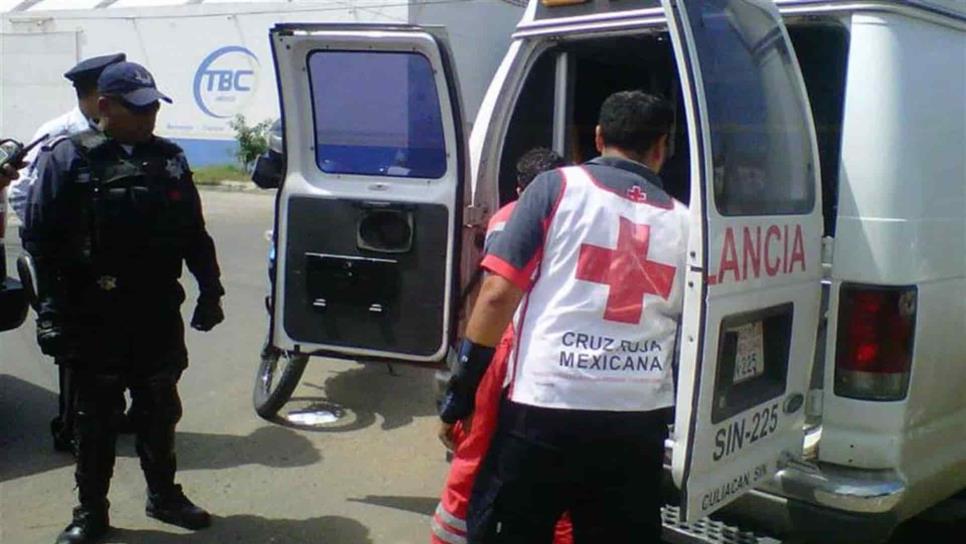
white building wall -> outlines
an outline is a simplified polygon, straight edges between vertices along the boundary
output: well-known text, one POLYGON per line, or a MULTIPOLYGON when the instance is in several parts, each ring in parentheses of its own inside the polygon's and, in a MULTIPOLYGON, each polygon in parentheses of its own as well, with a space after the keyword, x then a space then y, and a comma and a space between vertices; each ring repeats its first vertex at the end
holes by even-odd
POLYGON ((231 162, 235 147, 234 132, 228 124, 236 114, 244 114, 249 124, 278 117, 278 98, 268 32, 278 22, 385 22, 444 25, 447 29, 454 51, 468 123, 473 120, 487 86, 506 49, 512 30, 522 14, 522 8, 506 0, 399 1, 385 0, 305 0, 294 2, 238 2, 212 1, 191 5, 140 7, 116 7, 127 5, 159 4, 158 0, 120 0, 107 9, 50 10, 59 0, 44 0, 24 11, 0 14, 0 135, 28 140, 39 125, 73 107, 75 100, 71 86, 61 75, 82 58, 124 51, 129 60, 143 64, 153 73, 161 90, 173 98, 174 105, 164 105, 159 116, 157 133, 182 143, 194 165, 231 162))
POLYGON ((244 114, 249 124, 278 117, 278 97, 268 35, 269 29, 278 22, 407 22, 407 4, 368 0, 347 8, 344 2, 257 3, 66 11, 29 11, 4 14, 0 20, 0 135, 28 140, 39 125, 73 107, 75 103, 72 87, 61 75, 82 58, 124 51, 129 60, 143 64, 155 75, 159 88, 174 100, 174 105, 164 105, 159 115, 157 133, 180 142, 194 165, 233 162, 234 132, 228 124, 236 114, 244 114), (67 46, 70 42, 77 44, 71 52, 67 46))
POLYGON ((72 31, 23 34, 0 34, 0 138, 14 137, 23 141, 30 138, 43 122, 66 110, 65 106, 76 102, 72 86, 62 76, 63 72, 76 63, 78 46, 77 32, 72 31))
POLYGON ((447 29, 459 76, 467 124, 472 123, 491 79, 507 51, 512 33, 523 14, 522 2, 512 2, 504 0, 464 0, 450 3, 415 2, 410 5, 410 20, 413 24, 426 25, 441 25, 447 29))

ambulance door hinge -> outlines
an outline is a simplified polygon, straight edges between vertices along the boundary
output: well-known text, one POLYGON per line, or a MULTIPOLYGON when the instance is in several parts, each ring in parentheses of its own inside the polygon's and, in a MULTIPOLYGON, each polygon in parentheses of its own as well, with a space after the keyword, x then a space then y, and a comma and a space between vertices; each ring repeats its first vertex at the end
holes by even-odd
POLYGON ((823 273, 823 279, 827 280, 831 278, 834 250, 834 237, 830 236, 824 236, 822 239, 821 257, 823 273))
POLYGON ((469 228, 476 228, 483 227, 488 216, 488 208, 483 206, 468 205, 470 206, 465 207, 463 216, 464 222, 464 227, 469 228))

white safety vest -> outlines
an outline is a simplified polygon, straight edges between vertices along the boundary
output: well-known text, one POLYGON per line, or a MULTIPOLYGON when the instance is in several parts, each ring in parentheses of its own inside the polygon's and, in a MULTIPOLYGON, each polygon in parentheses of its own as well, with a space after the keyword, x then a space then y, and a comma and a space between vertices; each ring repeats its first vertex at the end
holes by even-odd
POLYGON ((521 303, 514 320, 517 340, 508 375, 511 399, 518 403, 549 408, 612 411, 647 411, 674 405, 673 366, 677 320, 682 308, 684 267, 686 262, 688 215, 686 207, 673 199, 666 207, 652 203, 636 188, 624 196, 597 182, 583 167, 563 168, 565 184, 548 224, 543 252, 533 287, 521 303))

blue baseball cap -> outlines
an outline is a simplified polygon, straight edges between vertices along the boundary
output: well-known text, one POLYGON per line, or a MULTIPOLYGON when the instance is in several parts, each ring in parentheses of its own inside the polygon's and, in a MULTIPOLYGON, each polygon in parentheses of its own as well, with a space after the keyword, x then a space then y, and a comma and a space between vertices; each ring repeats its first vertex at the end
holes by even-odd
POLYGON ((146 106, 159 100, 163 100, 168 103, 173 103, 170 98, 158 91, 153 77, 148 70, 139 64, 131 62, 118 62, 105 68, 98 79, 98 91, 101 95, 115 97, 130 105, 137 107, 146 106))

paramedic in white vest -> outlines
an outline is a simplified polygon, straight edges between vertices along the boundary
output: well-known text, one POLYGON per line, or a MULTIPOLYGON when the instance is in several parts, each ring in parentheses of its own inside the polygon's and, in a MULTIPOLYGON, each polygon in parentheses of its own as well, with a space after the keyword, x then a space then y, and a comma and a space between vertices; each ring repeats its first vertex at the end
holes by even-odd
POLYGON ((508 323, 512 318, 518 341, 509 360, 505 398, 495 436, 473 490, 468 513, 468 542, 478 543, 550 544, 555 524, 563 512, 570 511, 576 544, 660 543, 660 485, 667 414, 674 401, 672 366, 677 319, 681 311, 688 223, 686 207, 667 195, 657 174, 664 163, 673 111, 666 101, 636 90, 613 94, 602 104, 595 140, 601 156, 581 166, 560 169, 540 175, 523 194, 502 234, 495 240, 482 264, 489 272, 468 323, 457 364, 441 409, 441 438, 447 438, 455 422, 472 417, 475 390, 508 323))

